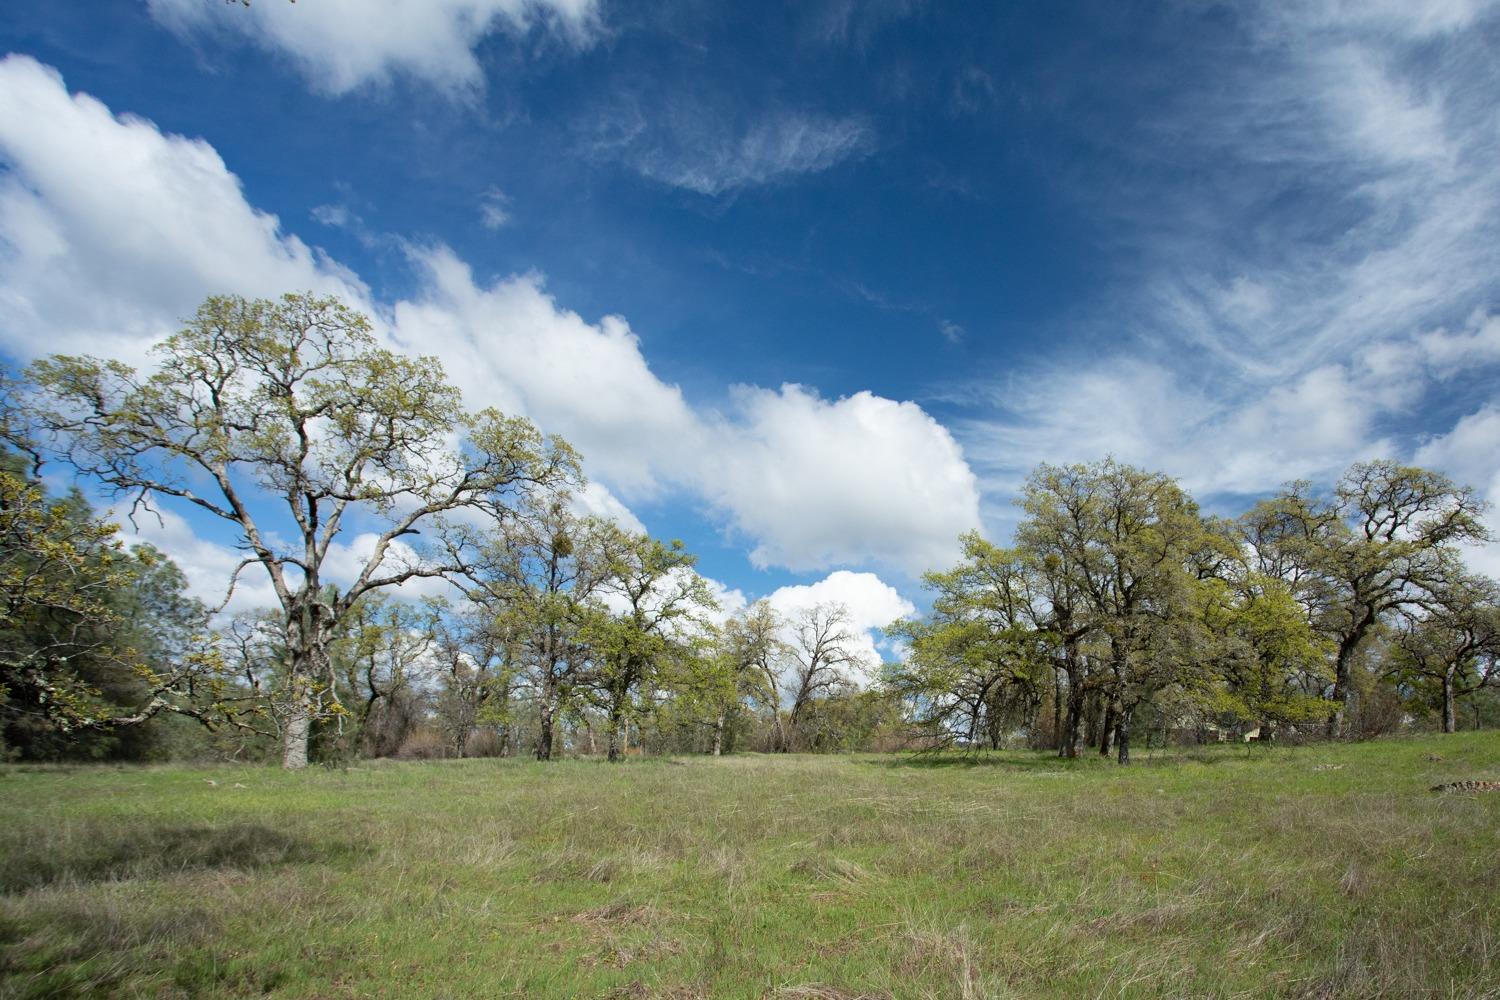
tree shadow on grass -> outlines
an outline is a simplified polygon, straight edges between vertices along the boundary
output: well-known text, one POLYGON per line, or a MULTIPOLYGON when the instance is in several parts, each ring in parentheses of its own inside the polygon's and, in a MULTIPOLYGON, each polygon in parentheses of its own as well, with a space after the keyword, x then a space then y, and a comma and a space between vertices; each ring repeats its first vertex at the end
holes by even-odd
POLYGON ((0 893, 18 893, 47 886, 157 877, 191 871, 212 870, 249 871, 282 865, 335 860, 368 852, 350 845, 320 843, 258 823, 233 823, 228 825, 115 823, 106 828, 102 823, 82 835, 52 836, 45 830, 21 831, 22 837, 0 839, 0 893))
POLYGON ((279 866, 349 860, 370 854, 371 847, 319 842, 258 823, 166 824, 137 820, 98 821, 60 831, 40 829, 14 831, 0 839, 0 997, 258 995, 272 990, 287 971, 274 964, 235 962, 221 945, 225 919, 210 904, 143 881, 185 874, 264 871, 279 866))
POLYGON ((889 769, 961 769, 988 768, 1024 772, 1091 770, 1098 766, 1097 762, 1083 759, 1071 760, 1060 758, 1049 752, 989 751, 966 752, 958 751, 898 753, 878 758, 858 758, 857 763, 889 769))
MULTIPOLYGON (((955 751, 899 753, 880 758, 858 758, 857 763, 890 769, 971 769, 982 768, 1033 774, 1058 773, 1082 773, 1116 768, 1114 756, 1106 758, 1092 748, 1072 759, 1057 757, 1054 751, 983 751, 969 752, 955 751)), ((1188 763, 1216 764, 1245 758, 1221 753, 1205 753, 1184 749, 1133 752, 1130 767, 1153 767, 1178 766, 1188 763)))
POLYGON ((130 997, 185 998, 205 996, 252 996, 268 994, 296 971, 297 961, 242 961, 225 937, 225 917, 206 905, 134 890, 127 885, 108 888, 97 886, 57 887, 19 896, 0 896, 0 996, 21 998, 96 997, 130 997))
POLYGON ((221 919, 201 907, 189 905, 166 908, 74 889, 51 894, 0 899, 0 995, 22 997, 104 996, 130 995, 185 996, 164 978, 167 969, 186 952, 205 945, 222 929, 221 919))

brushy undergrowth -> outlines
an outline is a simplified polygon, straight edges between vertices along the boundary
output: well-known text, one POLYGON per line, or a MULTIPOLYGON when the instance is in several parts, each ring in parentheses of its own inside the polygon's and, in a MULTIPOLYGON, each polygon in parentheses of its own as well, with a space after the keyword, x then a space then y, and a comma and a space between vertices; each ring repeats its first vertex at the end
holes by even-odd
POLYGON ((631 761, 367 763, 347 770, 0 768, 0 996, 550 997, 762 997, 843 1000, 856 998, 1500 996, 1500 794, 1433 794, 1438 782, 1500 777, 1500 732, 1293 749, 1227 747, 1161 754, 1122 771, 1093 757, 1073 763, 1022 751, 963 757, 757 757, 631 761))

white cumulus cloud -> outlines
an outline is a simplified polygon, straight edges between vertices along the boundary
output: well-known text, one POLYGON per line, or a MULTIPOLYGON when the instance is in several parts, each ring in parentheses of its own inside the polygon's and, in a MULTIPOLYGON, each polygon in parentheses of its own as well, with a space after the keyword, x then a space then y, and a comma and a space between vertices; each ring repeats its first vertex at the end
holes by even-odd
POLYGON ((241 34, 266 50, 286 56, 320 91, 341 95, 366 84, 382 84, 401 74, 451 92, 473 92, 484 78, 474 49, 483 38, 500 30, 520 35, 538 28, 554 31, 576 46, 590 43, 598 29, 598 8, 595 0, 309 0, 294 4, 276 0, 259 0, 251 5, 204 3, 197 0, 147 0, 152 17, 178 34, 194 37, 241 34))
POLYGON ((103 349, 138 362, 147 345, 194 311, 207 294, 227 292, 267 296, 304 289, 339 295, 357 306, 366 302, 366 289, 357 277, 283 230, 278 219, 247 204, 239 181, 208 142, 163 133, 147 120, 115 115, 99 101, 85 94, 69 95, 59 74, 23 55, 0 59, 0 284, 0 347, 26 358, 37 352, 103 349))
POLYGON ((132 517, 129 503, 112 506, 105 513, 109 520, 119 525, 125 541, 147 543, 167 554, 184 574, 189 594, 211 608, 224 607, 224 613, 232 614, 276 606, 277 599, 269 577, 260 565, 252 564, 241 569, 231 594, 230 583, 245 555, 230 546, 203 538, 185 518, 170 509, 159 507, 153 512, 139 511, 132 517))
POLYGON ((550 432, 561 434, 583 452, 592 470, 626 491, 649 492, 699 447, 697 420, 677 387, 660 381, 641 353, 639 339, 622 317, 609 316, 594 324, 559 306, 534 274, 511 277, 482 288, 476 284, 468 266, 444 247, 413 252, 427 280, 425 291, 418 300, 398 302, 394 310, 396 336, 413 351, 437 354, 470 401, 528 415, 550 432))
POLYGON ((793 626, 799 614, 816 606, 840 606, 847 610, 847 626, 854 639, 849 650, 858 661, 851 678, 860 683, 870 683, 883 658, 879 650, 881 631, 894 620, 915 614, 916 607, 874 573, 839 570, 812 584, 784 586, 767 595, 766 601, 787 624, 782 639, 791 643, 794 637, 793 626))
POLYGON ((704 490, 742 532, 758 542, 750 556, 758 565, 810 570, 829 565, 860 563, 877 553, 884 562, 913 573, 947 564, 957 553, 956 536, 978 524, 978 484, 951 433, 915 403, 895 401, 864 392, 828 401, 804 386, 788 384, 777 391, 742 386, 735 391, 733 415, 715 428, 721 446, 705 459, 704 490))
POLYGON ((978 494, 974 478, 954 437, 919 406, 862 392, 830 400, 805 387, 736 388, 721 407, 693 403, 651 369, 638 334, 619 316, 590 321, 560 305, 531 273, 482 284, 452 251, 441 246, 411 248, 419 288, 408 300, 376 303, 359 277, 282 228, 279 219, 248 204, 239 181, 209 144, 163 133, 147 120, 118 115, 87 95, 70 95, 58 74, 24 56, 0 61, 0 345, 21 361, 58 350, 93 353, 142 363, 147 346, 170 332, 210 293, 268 296, 305 289, 335 295, 371 314, 379 334, 405 350, 438 355, 471 404, 525 415, 580 447, 590 473, 608 487, 580 501, 624 518, 627 502, 669 491, 698 500, 748 542, 756 564, 812 571, 844 565, 881 565, 913 574, 951 559, 957 534, 978 524, 978 494))

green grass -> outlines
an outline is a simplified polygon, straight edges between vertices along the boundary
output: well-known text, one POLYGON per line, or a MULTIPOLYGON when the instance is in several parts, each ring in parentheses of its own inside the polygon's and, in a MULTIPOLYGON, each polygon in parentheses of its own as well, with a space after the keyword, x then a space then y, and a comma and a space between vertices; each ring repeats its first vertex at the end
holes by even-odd
POLYGON ((1432 794, 1436 782, 1500 775, 1500 734, 1484 733, 1289 750, 1225 748, 1145 759, 1125 771, 1091 758, 1068 765, 1047 755, 1008 751, 973 760, 870 756, 555 762, 485 761, 385 764, 291 774, 256 768, 0 768, 0 996, 565 997, 1500 996, 1500 794, 1432 794))

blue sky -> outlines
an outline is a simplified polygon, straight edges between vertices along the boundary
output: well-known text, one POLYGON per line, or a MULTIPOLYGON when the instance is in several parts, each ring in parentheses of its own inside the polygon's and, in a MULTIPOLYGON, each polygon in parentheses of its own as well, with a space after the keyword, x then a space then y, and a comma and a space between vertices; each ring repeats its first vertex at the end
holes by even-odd
MULTIPOLYGON (((1209 507, 1230 513, 1291 477, 1328 482, 1353 460, 1383 455, 1435 465, 1500 499, 1500 5, 1481 0, 1243 3, 941 5, 910 0, 807 0, 789 5, 589 0, 253 0, 151 0, 145 3, 19 5, 1 25, 0 180, 0 348, 15 361, 60 348, 144 360, 146 347, 211 292, 332 291, 371 311, 389 341, 442 357, 472 402, 524 412, 585 451, 597 510, 629 511, 654 533, 685 538, 728 591, 842 598, 872 627, 920 599, 917 575, 953 556, 957 534, 978 525, 1002 540, 1016 519, 1010 500, 1034 464, 1116 457, 1177 475, 1209 507)), ((207 526, 185 521, 155 536, 202 581, 232 558, 207 526)), ((1489 549, 1474 560, 1496 573, 1500 558, 1489 549)))

